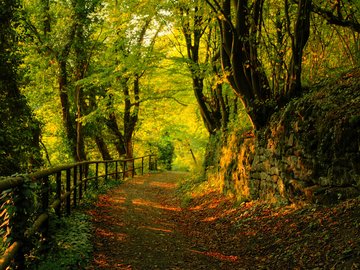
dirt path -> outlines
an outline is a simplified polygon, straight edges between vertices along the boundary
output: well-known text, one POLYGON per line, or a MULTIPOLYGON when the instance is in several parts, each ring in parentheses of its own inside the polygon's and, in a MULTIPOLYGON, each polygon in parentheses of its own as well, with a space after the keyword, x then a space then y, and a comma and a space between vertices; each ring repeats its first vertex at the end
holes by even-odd
POLYGON ((90 269, 232 269, 233 259, 230 255, 211 253, 207 247, 194 247, 193 239, 183 233, 187 231, 189 225, 184 222, 189 217, 180 207, 180 203, 175 195, 176 183, 187 174, 182 173, 167 172, 168 173, 157 174, 131 179, 109 194, 101 196, 95 210, 92 212, 96 229, 94 239, 95 251, 93 264, 90 269))

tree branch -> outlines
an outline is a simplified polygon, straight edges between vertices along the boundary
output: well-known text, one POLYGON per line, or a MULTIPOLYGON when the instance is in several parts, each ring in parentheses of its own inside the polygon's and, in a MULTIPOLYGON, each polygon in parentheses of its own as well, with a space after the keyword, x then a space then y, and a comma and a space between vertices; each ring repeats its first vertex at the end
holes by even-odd
POLYGON ((344 16, 335 15, 332 11, 324 9, 314 4, 312 6, 312 11, 322 17, 330 24, 332 24, 340 26, 349 28, 354 31, 360 33, 360 23, 354 20, 348 20, 341 18, 344 16))
POLYGON ((159 96, 157 97, 151 97, 144 99, 143 99, 137 103, 139 103, 144 102, 152 100, 156 100, 169 99, 173 100, 179 104, 185 107, 186 107, 189 105, 180 101, 176 98, 172 96, 159 96))

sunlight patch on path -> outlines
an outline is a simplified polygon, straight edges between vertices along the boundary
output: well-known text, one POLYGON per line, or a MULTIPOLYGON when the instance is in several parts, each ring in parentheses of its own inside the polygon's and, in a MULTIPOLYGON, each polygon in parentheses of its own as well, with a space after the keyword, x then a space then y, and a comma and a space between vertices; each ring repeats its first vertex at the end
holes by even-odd
POLYGON ((171 230, 163 228, 159 228, 147 226, 141 226, 140 228, 146 229, 150 230, 163 232, 167 233, 171 233, 174 231, 172 230, 171 230))
POLYGON ((163 188, 173 189, 176 188, 176 183, 170 183, 158 182, 154 181, 156 182, 151 182, 150 185, 151 186, 163 188))
POLYGON ((206 256, 213 257, 222 261, 229 261, 234 262, 239 260, 238 256, 226 255, 222 254, 218 252, 200 251, 194 250, 190 250, 191 252, 204 255, 206 256))
POLYGON ((141 199, 136 199, 132 200, 132 202, 134 205, 141 206, 152 207, 154 208, 167 210, 172 211, 181 211, 181 208, 177 207, 169 206, 167 205, 163 205, 159 203, 154 202, 141 199))

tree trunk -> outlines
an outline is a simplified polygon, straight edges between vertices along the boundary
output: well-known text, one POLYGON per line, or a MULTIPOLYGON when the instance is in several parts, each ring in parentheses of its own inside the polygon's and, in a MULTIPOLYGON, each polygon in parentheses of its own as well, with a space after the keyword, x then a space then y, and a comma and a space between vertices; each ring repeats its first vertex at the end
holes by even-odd
MULTIPOLYGON (((211 94, 210 98, 204 95, 204 82, 206 71, 201 66, 199 57, 201 40, 203 37, 206 29, 210 27, 207 19, 203 17, 203 3, 200 1, 195 3, 195 8, 193 18, 190 14, 192 13, 186 5, 179 8, 182 18, 182 32, 185 39, 187 50, 187 56, 190 61, 189 67, 192 77, 193 90, 197 101, 204 124, 209 133, 210 134, 214 134, 223 127, 227 126, 226 108, 222 94, 222 89, 221 85, 217 85, 214 81, 216 90, 210 89, 211 94)), ((213 66, 213 76, 217 76, 217 68, 216 59, 219 58, 219 53, 216 53, 210 61, 207 55, 205 64, 209 64, 213 66)), ((209 30, 209 39, 213 31, 209 30)), ((210 55, 210 49, 209 47, 206 53, 210 55)), ((216 48, 213 48, 216 52, 216 48)))
POLYGON ((189 150, 190 152, 195 165, 197 165, 197 160, 191 147, 190 148, 190 143, 189 146, 189 150))
POLYGON ((242 0, 231 1, 231 0, 216 1, 206 0, 207 4, 218 14, 222 13, 218 18, 222 41, 222 46, 221 55, 223 71, 228 81, 244 105, 255 129, 260 129, 266 126, 275 109, 285 105, 290 95, 297 94, 301 92, 301 65, 303 49, 309 37, 310 13, 312 4, 310 0, 299 0, 294 36, 290 32, 290 18, 288 10, 288 0, 285 0, 285 17, 289 34, 292 39, 293 48, 292 49, 293 54, 290 66, 289 74, 284 91, 283 90, 274 92, 271 88, 265 72, 265 69, 258 54, 259 47, 259 42, 263 25, 263 18, 264 0, 256 0, 252 1, 242 0))
POLYGON ((71 115, 70 110, 70 106, 68 94, 68 79, 67 62, 71 47, 74 40, 75 33, 76 29, 76 24, 74 23, 71 28, 67 42, 62 49, 61 52, 56 55, 56 59, 59 67, 58 83, 59 87, 59 93, 62 109, 62 120, 65 131, 66 137, 69 145, 69 149, 75 161, 77 159, 76 142, 76 130, 74 125, 75 117, 71 115))
POLYGON ((66 136, 69 146, 69 148, 75 161, 77 159, 76 142, 76 131, 73 125, 74 119, 70 113, 70 107, 67 89, 68 85, 66 65, 66 58, 61 57, 58 61, 59 67, 59 74, 58 78, 59 88, 59 92, 62 109, 62 120, 65 131, 66 136))
POLYGON ((196 72, 193 72, 193 88, 194 92, 200 111, 202 118, 206 128, 210 134, 211 134, 215 133, 218 127, 217 123, 214 120, 212 116, 211 118, 211 113, 208 108, 205 101, 206 99, 203 93, 203 81, 204 79, 194 74, 196 72))
POLYGON ((78 162, 86 160, 85 146, 84 137, 83 125, 81 120, 82 114, 82 110, 83 92, 82 87, 78 86, 77 86, 75 90, 75 101, 77 109, 75 122, 76 126, 76 161, 78 162))
POLYGON ((120 130, 118 126, 116 116, 114 112, 110 113, 108 120, 107 118, 106 121, 106 125, 115 136, 117 140, 115 144, 115 147, 117 151, 119 156, 124 156, 122 155, 126 154, 125 140, 123 135, 120 130))
MULTIPOLYGON (((76 18, 77 24, 74 46, 76 60, 75 65, 75 78, 76 82, 77 82, 84 78, 87 70, 87 53, 85 50, 85 37, 83 31, 84 26, 82 22, 84 18, 80 17, 84 15, 78 13, 76 18)), ((85 146, 84 135, 84 131, 83 124, 81 120, 84 108, 84 94, 83 87, 79 84, 75 86, 75 94, 76 116, 75 122, 76 128, 76 161, 80 162, 86 160, 85 146)), ((86 7, 80 6, 75 7, 83 9, 86 7)))
POLYGON ((43 21, 43 33, 46 38, 47 36, 47 34, 51 31, 50 16, 50 0, 42 0, 41 3, 42 7, 43 21))
POLYGON ((101 153, 103 161, 104 160, 112 160, 112 158, 109 151, 107 146, 103 138, 99 136, 95 136, 95 141, 100 153, 101 153))
POLYGON ((139 99, 140 85, 139 83, 140 79, 139 75, 135 75, 133 86, 134 99, 134 104, 131 103, 129 88, 127 84, 127 80, 123 80, 122 86, 123 88, 123 92, 125 97, 124 120, 124 137, 126 152, 126 158, 133 158, 133 150, 132 139, 135 128, 138 120, 139 104, 139 99))
POLYGON ((129 136, 126 141, 126 146, 125 144, 126 150, 126 158, 131 158, 135 157, 133 155, 133 151, 132 136, 129 136))
POLYGON ((303 50, 308 40, 310 33, 310 16, 311 10, 312 0, 299 0, 298 6, 297 19, 295 27, 295 32, 293 37, 292 35, 292 57, 290 65, 290 70, 288 80, 288 87, 287 94, 289 97, 297 95, 301 92, 301 82, 302 62, 303 50))

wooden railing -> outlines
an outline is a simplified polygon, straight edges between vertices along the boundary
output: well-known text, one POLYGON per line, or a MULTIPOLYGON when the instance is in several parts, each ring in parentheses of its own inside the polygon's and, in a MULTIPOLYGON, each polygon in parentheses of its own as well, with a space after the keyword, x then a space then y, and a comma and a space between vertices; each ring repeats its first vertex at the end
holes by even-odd
MULTIPOLYGON (((0 180, 0 191, 2 199, 2 204, 6 200, 11 202, 12 206, 16 209, 21 209, 29 198, 20 191, 25 189, 30 185, 37 185, 39 206, 35 218, 29 227, 24 227, 24 220, 26 217, 19 212, 6 221, 4 217, 6 214, 7 209, 1 209, 1 215, 0 215, 2 227, 7 226, 6 230, 11 234, 12 240, 5 252, 0 258, 0 270, 6 269, 11 263, 15 264, 18 269, 22 269, 25 262, 25 253, 28 248, 27 244, 37 232, 43 240, 48 237, 50 211, 54 211, 59 218, 62 214, 70 215, 72 209, 76 207, 82 200, 84 194, 88 189, 90 185, 95 189, 98 189, 100 184, 106 182, 110 176, 116 180, 124 179, 127 177, 134 177, 135 174, 143 174, 145 170, 153 171, 157 169, 157 160, 155 155, 149 155, 142 157, 129 159, 102 161, 87 161, 68 165, 64 165, 39 171, 31 174, 14 177, 7 177, 0 180), (16 200, 10 198, 15 195, 18 196, 16 200)), ((29 200, 28 204, 33 203, 29 200)))

